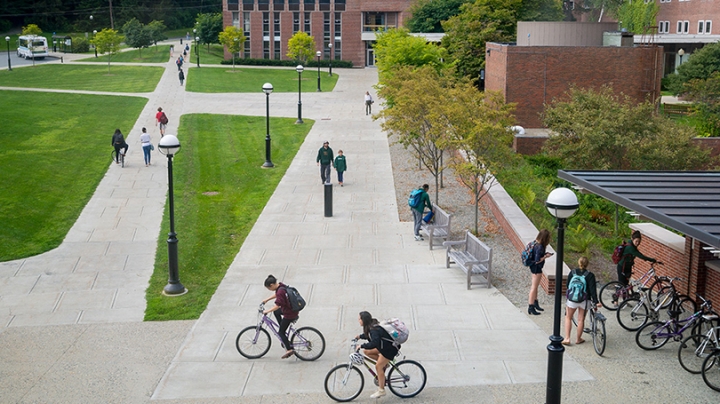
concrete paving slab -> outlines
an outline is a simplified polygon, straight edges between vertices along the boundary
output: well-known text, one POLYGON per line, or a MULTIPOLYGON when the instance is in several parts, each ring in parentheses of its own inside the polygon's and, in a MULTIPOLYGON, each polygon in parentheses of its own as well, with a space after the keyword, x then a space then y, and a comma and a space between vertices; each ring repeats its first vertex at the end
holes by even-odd
POLYGON ((208 363, 204 362, 175 362, 169 368, 152 396, 152 400, 189 399, 200 397, 235 397, 243 395, 251 371, 255 363, 239 362, 208 363))

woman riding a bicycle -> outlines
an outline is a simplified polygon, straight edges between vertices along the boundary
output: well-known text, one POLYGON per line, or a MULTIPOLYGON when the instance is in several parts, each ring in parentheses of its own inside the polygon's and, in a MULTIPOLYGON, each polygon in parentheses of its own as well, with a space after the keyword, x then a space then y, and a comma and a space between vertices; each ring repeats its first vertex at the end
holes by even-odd
POLYGON ((636 257, 653 263, 657 263, 657 260, 646 256, 639 252, 638 248, 642 240, 641 233, 636 229, 632 234, 630 243, 627 244, 624 248, 622 258, 617 265, 618 280, 623 286, 627 286, 630 278, 632 274, 632 270, 636 257))
POLYGON ((364 354, 376 361, 376 367, 378 382, 378 391, 372 394, 370 398, 379 398, 386 394, 384 388, 385 384, 385 368, 391 360, 393 360, 398 353, 400 346, 395 346, 391 337, 385 329, 381 327, 378 320, 372 317, 370 313, 366 311, 361 311, 358 320, 363 329, 363 334, 356 336, 356 339, 364 339, 370 341, 360 346, 363 350, 364 354))
POLYGON ((275 303, 274 307, 264 311, 263 314, 267 314, 273 311, 279 325, 278 331, 286 351, 281 359, 286 359, 293 355, 294 351, 287 337, 287 330, 290 325, 299 318, 299 313, 292 310, 292 308, 287 296, 286 285, 278 281, 273 275, 269 275, 264 282, 264 286, 269 290, 274 291, 273 295, 263 300, 262 303, 264 304, 275 298, 275 303))

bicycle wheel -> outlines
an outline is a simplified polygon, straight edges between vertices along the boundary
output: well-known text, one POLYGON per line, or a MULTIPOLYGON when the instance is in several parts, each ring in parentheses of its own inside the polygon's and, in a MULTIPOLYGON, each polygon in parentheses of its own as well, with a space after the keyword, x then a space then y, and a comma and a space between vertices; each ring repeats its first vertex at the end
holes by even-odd
POLYGON ((125 154, 121 153, 120 154, 120 163, 122 168, 124 168, 125 162, 125 154))
POLYGON ((681 366, 687 371, 693 374, 697 374, 701 373, 703 361, 712 353, 715 348, 715 343, 705 335, 700 335, 696 334, 690 336, 681 342, 678 352, 678 359, 681 366))
POLYGON ((236 348, 241 355, 249 359, 256 359, 265 355, 269 350, 271 346, 271 340, 268 331, 262 328, 258 330, 257 326, 249 326, 242 330, 238 335, 236 339, 236 348))
POLYGON ((708 320, 703 317, 700 317, 698 322, 693 326, 692 333, 693 334, 707 335, 708 331, 711 329, 715 329, 715 334, 717 338, 720 338, 720 318, 717 318, 708 320))
POLYGON ((119 156, 117 156, 117 152, 114 150, 112 151, 111 152, 111 162, 119 162, 119 156))
POLYGON ((620 288, 622 288, 622 284, 617 281, 612 281, 604 285, 600 290, 599 295, 599 299, 603 307, 609 310, 613 311, 617 310, 619 306, 622 302, 622 293, 619 292, 620 288))
POLYGON ((331 369, 326 376, 324 384, 325 390, 327 395, 334 400, 340 402, 347 402, 352 400, 359 396, 363 389, 364 385, 364 378, 361 371, 355 366, 348 364, 341 364, 331 369))
POLYGON ((703 363, 701 372, 703 379, 708 386, 712 389, 716 391, 720 391, 720 350, 716 350, 715 352, 707 357, 703 363))
POLYGON ((648 320, 648 308, 637 298, 629 298, 620 304, 616 314, 618 322, 623 328, 629 331, 636 331, 646 324, 648 320))
POLYGON ((313 361, 321 357, 325 349, 325 340, 322 334, 317 329, 310 327, 301 327, 295 331, 291 338, 290 342, 295 352, 295 356, 304 361, 313 361))
MULTIPOLYGON (((659 277, 649 286, 647 291, 650 302, 658 301, 662 301, 666 294, 673 293, 674 289, 671 285, 668 278, 664 277, 659 277)), ((669 304, 668 300, 665 305, 669 304)))
POLYGON ((668 334, 670 331, 665 323, 657 322, 651 322, 639 329, 636 335, 636 342, 638 346, 645 350, 656 350, 668 343, 669 337, 658 337, 658 333, 668 334))
POLYGON ((418 362, 411 360, 403 360, 391 367, 386 381, 391 392, 397 396, 403 398, 408 398, 413 397, 420 393, 424 388, 426 383, 426 373, 424 368, 418 362))
POLYGON ((603 355, 605 348, 606 342, 605 319, 600 317, 596 314, 593 321, 592 329, 593 345, 596 352, 599 356, 603 355))

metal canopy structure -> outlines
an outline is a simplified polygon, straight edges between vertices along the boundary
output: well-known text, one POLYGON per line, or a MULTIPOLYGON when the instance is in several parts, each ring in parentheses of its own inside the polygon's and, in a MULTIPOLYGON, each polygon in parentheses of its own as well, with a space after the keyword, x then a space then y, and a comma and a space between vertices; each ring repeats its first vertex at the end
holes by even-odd
POLYGON ((590 192, 636 212, 650 219, 713 247, 720 248, 720 172, 641 171, 568 171, 560 170, 557 176, 590 192))

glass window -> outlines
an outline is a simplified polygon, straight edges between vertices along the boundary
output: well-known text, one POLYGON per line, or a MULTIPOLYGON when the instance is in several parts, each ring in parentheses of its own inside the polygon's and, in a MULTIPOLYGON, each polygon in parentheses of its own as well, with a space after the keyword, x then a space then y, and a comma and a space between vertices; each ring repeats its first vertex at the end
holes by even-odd
POLYGON ((239 29, 240 27, 239 12, 232 12, 232 26, 233 26, 239 29))
POLYGON ((678 34, 682 33, 682 21, 677 21, 677 32, 678 34))
POLYGON ((309 11, 313 11, 315 10, 315 6, 316 0, 303 0, 304 2, 304 10, 309 11))
POLYGON ((319 0, 320 7, 320 11, 329 11, 330 9, 330 0, 319 0))
POLYGON ((239 10, 239 0, 228 0, 227 2, 228 6, 228 8, 227 6, 228 11, 234 11, 239 10))
POLYGON ((300 10, 300 0, 288 0, 288 7, 290 11, 296 11, 300 10))
POLYGON ((296 32, 300 31, 300 13, 298 12, 293 12, 293 34, 298 33, 296 32))
POLYGON ((278 11, 284 11, 285 7, 285 0, 273 0, 273 10, 278 11))
POLYGON ((274 12, 274 23, 273 32, 276 37, 280 36, 281 29, 280 28, 280 12, 274 12))
POLYGON ((703 34, 704 32, 704 22, 705 21, 701 20, 699 21, 698 22, 698 34, 703 34))
POLYGON ((243 10, 253 11, 254 9, 254 0, 243 0, 243 10))
POLYGON ((269 17, 269 12, 263 12, 263 37, 269 37, 270 33, 269 32, 270 28, 269 17))
POLYGON ((705 23, 705 34, 711 34, 712 32, 712 21, 710 20, 706 20, 705 23))
POLYGON ((266 59, 270 59, 270 51, 269 46, 270 48, 270 42, 266 40, 267 41, 263 41, 263 58, 266 59))
POLYGON ((684 27, 683 33, 687 34, 689 31, 689 21, 685 20, 687 21, 684 21, 683 29, 684 27))
POLYGON ((336 36, 336 39, 333 48, 334 54, 333 59, 338 60, 342 60, 341 51, 341 42, 336 36))
POLYGON ((263 11, 265 11, 269 10, 269 0, 258 0, 258 10, 263 11))
POLYGON ((309 12, 305 12, 304 15, 304 32, 311 34, 311 13, 309 12))
POLYGON ((280 42, 279 40, 275 40, 274 43, 274 59, 279 60, 281 57, 281 49, 280 42))
POLYGON ((335 5, 334 7, 335 11, 345 11, 346 4, 346 0, 335 0, 335 5))
POLYGON ((338 12, 335 12, 334 31, 334 36, 336 39, 341 37, 342 27, 342 21, 341 19, 342 13, 338 12))

